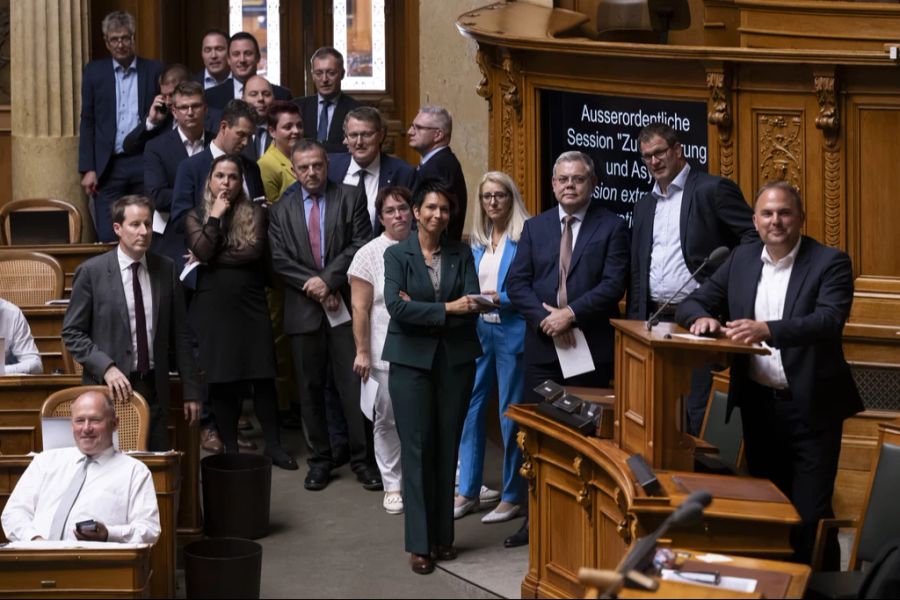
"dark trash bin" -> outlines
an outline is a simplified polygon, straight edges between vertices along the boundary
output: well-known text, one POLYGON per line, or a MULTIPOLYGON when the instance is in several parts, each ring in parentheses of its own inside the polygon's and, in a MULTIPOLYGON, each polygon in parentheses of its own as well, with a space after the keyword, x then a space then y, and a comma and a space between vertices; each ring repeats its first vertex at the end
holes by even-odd
POLYGON ((269 528, 272 460, 267 456, 252 454, 223 454, 207 456, 201 460, 201 471, 205 534, 210 537, 227 537, 257 539, 266 536, 269 528))
POLYGON ((256 542, 245 539, 224 537, 200 540, 186 545, 184 549, 186 592, 186 598, 244 598, 259 599, 260 590, 262 555, 262 546, 256 542))

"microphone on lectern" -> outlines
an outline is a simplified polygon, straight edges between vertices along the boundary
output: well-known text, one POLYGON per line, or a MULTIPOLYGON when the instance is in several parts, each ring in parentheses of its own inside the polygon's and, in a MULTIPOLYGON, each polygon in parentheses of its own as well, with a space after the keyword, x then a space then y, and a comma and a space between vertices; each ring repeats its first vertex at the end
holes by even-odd
POLYGON ((659 315, 665 310, 687 285, 691 280, 695 280, 697 274, 708 265, 712 265, 717 268, 727 258, 730 253, 729 247, 721 246, 713 250, 701 264, 697 269, 693 271, 688 279, 682 284, 680 288, 669 297, 650 317, 647 322, 647 330, 650 331, 653 327, 659 323, 659 315))

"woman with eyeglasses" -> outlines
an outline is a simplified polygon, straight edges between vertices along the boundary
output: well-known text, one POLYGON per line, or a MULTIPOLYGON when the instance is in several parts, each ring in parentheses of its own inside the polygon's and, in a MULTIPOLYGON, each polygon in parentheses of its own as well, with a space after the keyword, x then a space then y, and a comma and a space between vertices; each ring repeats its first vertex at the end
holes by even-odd
POLYGON ((476 363, 476 377, 459 447, 459 485, 454 508, 454 518, 460 518, 479 507, 482 493, 485 444, 485 428, 489 395, 498 387, 501 432, 504 446, 503 483, 500 503, 482 518, 482 523, 496 523, 506 521, 518 515, 525 499, 523 481, 518 472, 521 462, 521 453, 515 441, 516 424, 504 414, 511 403, 519 403, 522 399, 525 320, 511 305, 506 289, 506 278, 516 252, 517 243, 525 223, 529 216, 517 187, 507 174, 497 171, 485 173, 479 185, 479 208, 474 214, 470 240, 482 294, 490 296, 498 308, 481 316, 477 323, 477 330, 483 353, 476 363))
POLYGON ((272 139, 272 143, 263 155, 258 159, 258 164, 267 202, 274 203, 280 198, 287 188, 296 182, 296 178, 293 172, 290 156, 293 145, 302 138, 304 132, 300 108, 292 102, 284 101, 273 101, 269 107, 267 115, 268 132, 272 139))
POLYGON ((238 453, 237 430, 243 398, 252 391, 255 412, 260 422, 266 442, 265 454, 279 467, 294 470, 298 468, 296 461, 281 447, 277 419, 275 352, 272 326, 266 301, 267 216, 262 206, 249 201, 243 189, 243 173, 240 158, 234 155, 222 155, 213 161, 205 188, 203 204, 189 212, 185 219, 187 246, 199 262, 197 285, 190 308, 190 315, 199 343, 199 358, 226 452, 238 453))

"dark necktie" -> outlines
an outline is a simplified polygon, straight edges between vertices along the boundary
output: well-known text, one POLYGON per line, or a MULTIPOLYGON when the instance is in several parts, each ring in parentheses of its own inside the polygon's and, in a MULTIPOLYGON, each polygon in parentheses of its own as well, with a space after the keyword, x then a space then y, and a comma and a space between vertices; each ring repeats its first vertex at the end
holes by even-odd
POLYGON ((319 197, 316 195, 309 195, 312 204, 307 225, 311 249, 313 253, 314 259, 318 269, 323 269, 321 253, 320 209, 319 204, 319 197))
POLYGON ((328 111, 331 101, 327 100, 321 100, 322 108, 319 118, 317 133, 317 138, 322 142, 326 141, 328 133, 328 111))
POLYGON ((559 280, 558 297, 560 309, 568 305, 567 296, 566 281, 572 257, 573 244, 572 225, 575 221, 575 217, 568 215, 563 218, 564 228, 562 234, 560 246, 559 280))
POLYGON ((134 298, 137 352, 137 370, 142 375, 146 375, 150 370, 146 320, 146 316, 142 292, 142 287, 139 280, 139 275, 140 262, 135 262, 131 264, 132 272, 132 285, 134 298))
POLYGON ((366 200, 368 205, 368 199, 367 190, 365 182, 365 179, 368 174, 367 170, 359 170, 358 173, 358 184, 357 186, 366 200))
POLYGON ((257 129, 257 149, 258 153, 257 158, 261 158, 265 153, 267 149, 267 138, 268 140, 267 130, 264 126, 257 129))
POLYGON ((87 470, 92 458, 85 456, 82 464, 74 475, 68 486, 65 490, 52 520, 48 540, 62 540, 65 533, 65 524, 85 482, 87 470))

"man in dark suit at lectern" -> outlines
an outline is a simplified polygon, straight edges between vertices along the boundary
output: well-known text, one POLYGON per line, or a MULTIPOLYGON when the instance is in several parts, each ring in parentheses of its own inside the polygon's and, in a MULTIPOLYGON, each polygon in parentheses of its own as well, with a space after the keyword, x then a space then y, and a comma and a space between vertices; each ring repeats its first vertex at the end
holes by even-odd
MULTIPOLYGON (((771 355, 735 355, 732 362, 729 407, 740 406, 748 468, 752 476, 771 479, 791 500, 803 520, 792 537, 797 562, 810 562, 819 519, 833 517, 831 502, 841 446, 842 420, 864 409, 842 349, 842 332, 853 301, 853 274, 849 255, 800 234, 805 216, 798 191, 785 181, 765 184, 755 200, 753 220, 762 242, 738 246, 726 262, 679 306, 675 319, 696 334, 722 333, 733 341, 767 346, 771 355), (725 314, 724 327, 713 315, 725 314)), ((833 544, 829 562, 839 559, 839 549, 833 544)))

